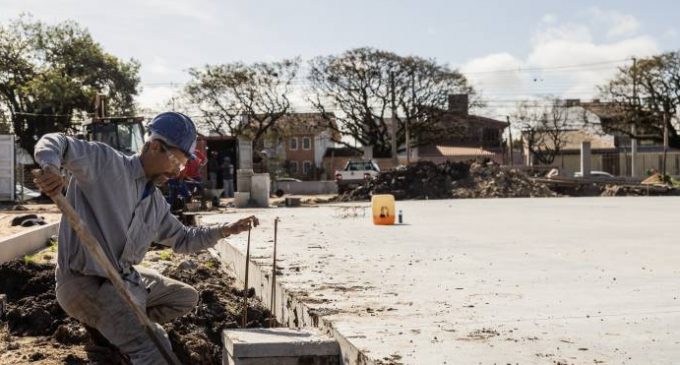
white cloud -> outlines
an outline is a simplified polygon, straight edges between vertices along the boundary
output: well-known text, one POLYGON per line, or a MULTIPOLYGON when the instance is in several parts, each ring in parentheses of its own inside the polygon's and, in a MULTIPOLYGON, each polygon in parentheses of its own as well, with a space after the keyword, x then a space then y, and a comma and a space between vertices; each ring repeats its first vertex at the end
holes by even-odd
POLYGON ((567 23, 559 24, 549 26, 541 29, 534 34, 531 40, 533 45, 538 45, 555 41, 556 40, 564 40, 576 42, 592 42, 592 37, 591 32, 589 27, 583 24, 567 23))
POLYGON ((143 88, 140 94, 136 99, 142 109, 157 112, 166 109, 168 103, 172 97, 176 95, 178 91, 178 87, 173 86, 161 85, 155 86, 151 85, 143 87, 143 88))
POLYGON ((175 70, 169 67, 166 60, 155 55, 153 59, 147 68, 150 74, 157 76, 167 76, 173 73, 175 70))
POLYGON ((586 100, 597 96, 597 86, 602 84, 615 75, 618 66, 625 65, 632 56, 643 57, 659 53, 659 47, 655 39, 646 35, 630 36, 640 27, 638 22, 620 13, 598 11, 600 16, 599 21, 607 24, 608 34, 620 36, 629 33, 628 37, 598 41, 593 35, 598 33, 598 25, 590 23, 585 18, 580 22, 558 22, 551 16, 545 15, 538 25, 538 29, 530 38, 531 50, 523 57, 518 57, 505 53, 497 53, 473 59, 461 66, 461 71, 466 75, 473 86, 490 102, 489 107, 495 110, 496 114, 505 114, 515 106, 511 103, 516 100, 546 97, 578 98, 586 100), (506 72, 521 67, 522 71, 506 72), (505 102, 493 102, 498 100, 505 100, 505 102), (563 66, 583 65, 576 67, 563 66))
POLYGON ((525 66, 523 61, 507 53, 498 53, 474 59, 468 62, 460 67, 461 72, 466 75, 468 79, 477 90, 485 90, 489 87, 501 90, 517 92, 523 89, 523 82, 522 77, 517 70, 525 66))
POLYGON ((600 23, 607 27, 607 36, 611 38, 629 36, 634 35, 640 29, 641 25, 639 21, 632 15, 620 13, 621 12, 610 10, 603 10, 597 7, 592 7, 588 10, 593 22, 600 23))

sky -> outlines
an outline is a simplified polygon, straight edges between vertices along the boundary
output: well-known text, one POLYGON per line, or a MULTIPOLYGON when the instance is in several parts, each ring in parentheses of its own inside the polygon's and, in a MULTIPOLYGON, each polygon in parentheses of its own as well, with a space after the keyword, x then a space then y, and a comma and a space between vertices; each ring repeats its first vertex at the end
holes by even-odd
MULTIPOLYGON (((586 99, 597 97, 596 86, 611 78, 619 66, 630 64, 632 57, 644 57, 668 51, 680 50, 680 1, 586 1, 582 0, 560 1, 485 1, 413 1, 345 0, 341 1, 283 0, 220 1, 202 0, 140 0, 96 1, 0 0, 0 24, 29 12, 37 19, 51 24, 72 19, 86 27, 106 51, 124 59, 133 58, 141 62, 142 91, 136 101, 147 110, 160 111, 188 79, 187 70, 192 67, 240 61, 247 63, 297 57, 307 60, 320 55, 339 54, 351 48, 367 46, 395 52, 402 55, 419 55, 460 70, 487 102, 486 115, 501 117, 518 100, 551 96, 586 99)), ((297 107, 301 110, 308 108, 300 98, 297 107)))

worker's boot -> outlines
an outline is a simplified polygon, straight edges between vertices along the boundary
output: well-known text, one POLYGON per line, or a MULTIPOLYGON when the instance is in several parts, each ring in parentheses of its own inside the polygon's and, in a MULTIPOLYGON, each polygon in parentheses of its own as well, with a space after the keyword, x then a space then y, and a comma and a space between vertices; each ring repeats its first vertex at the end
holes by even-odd
POLYGON ((84 326, 89 335, 90 339, 85 346, 85 350, 87 353, 89 359, 95 363, 101 365, 131 365, 131 364, 127 356, 120 351, 117 347, 109 342, 100 332, 93 328, 88 326, 84 326))

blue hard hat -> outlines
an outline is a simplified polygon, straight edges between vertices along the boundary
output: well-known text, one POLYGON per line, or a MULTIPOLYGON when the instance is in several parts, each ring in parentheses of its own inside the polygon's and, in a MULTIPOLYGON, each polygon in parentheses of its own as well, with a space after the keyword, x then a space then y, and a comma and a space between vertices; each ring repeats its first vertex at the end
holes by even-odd
POLYGON ((149 132, 152 138, 154 137, 159 138, 171 146, 179 149, 192 159, 195 158, 194 152, 196 145, 197 132, 193 121, 187 116, 181 113, 175 112, 165 112, 156 116, 148 125, 149 132))

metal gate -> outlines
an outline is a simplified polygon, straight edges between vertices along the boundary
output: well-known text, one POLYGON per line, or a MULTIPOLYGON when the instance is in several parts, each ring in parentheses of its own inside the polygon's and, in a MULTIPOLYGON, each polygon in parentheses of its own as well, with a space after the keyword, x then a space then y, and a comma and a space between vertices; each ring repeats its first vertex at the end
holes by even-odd
POLYGON ((14 140, 14 135, 0 135, 0 201, 15 201, 15 167, 14 160, 15 156, 14 149, 15 145, 14 140))

